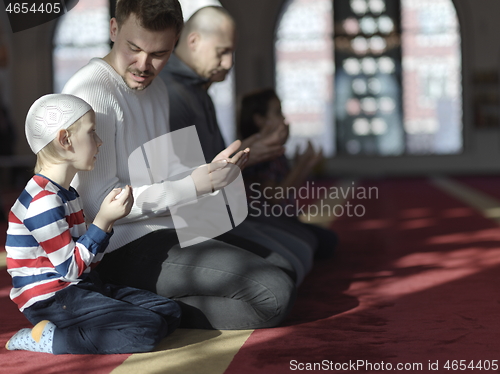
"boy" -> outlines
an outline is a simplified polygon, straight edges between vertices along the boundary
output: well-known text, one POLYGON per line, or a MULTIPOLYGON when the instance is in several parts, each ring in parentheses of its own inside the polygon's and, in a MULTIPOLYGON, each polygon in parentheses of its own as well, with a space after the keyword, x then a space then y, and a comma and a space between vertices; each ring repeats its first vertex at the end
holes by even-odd
POLYGON ((8 271, 13 279, 12 299, 34 327, 20 330, 6 344, 7 350, 25 350, 58 354, 103 354, 144 352, 152 350, 157 343, 177 327, 180 317, 180 307, 173 301, 143 290, 103 283, 95 272, 90 271, 101 259, 108 244, 114 222, 128 214, 133 204, 131 186, 113 189, 105 198, 97 215, 87 231, 78 193, 69 185, 77 172, 92 170, 102 142, 95 130, 95 114, 89 104, 75 96, 63 94, 51 94, 38 99, 29 110, 26 121, 26 136, 32 151, 37 155, 36 174, 29 182, 10 212, 6 246, 8 271))

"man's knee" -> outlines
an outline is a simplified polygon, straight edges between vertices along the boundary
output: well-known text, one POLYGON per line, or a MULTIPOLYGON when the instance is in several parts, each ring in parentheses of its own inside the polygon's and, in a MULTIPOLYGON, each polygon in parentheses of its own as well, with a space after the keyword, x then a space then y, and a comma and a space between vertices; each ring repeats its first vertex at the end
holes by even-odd
POLYGON ((288 315, 292 308, 296 298, 296 288, 294 282, 285 273, 278 270, 281 274, 275 274, 271 282, 269 282, 265 285, 268 291, 267 297, 261 302, 254 304, 254 308, 260 317, 260 322, 256 323, 252 328, 266 328, 275 327, 281 324, 288 315))

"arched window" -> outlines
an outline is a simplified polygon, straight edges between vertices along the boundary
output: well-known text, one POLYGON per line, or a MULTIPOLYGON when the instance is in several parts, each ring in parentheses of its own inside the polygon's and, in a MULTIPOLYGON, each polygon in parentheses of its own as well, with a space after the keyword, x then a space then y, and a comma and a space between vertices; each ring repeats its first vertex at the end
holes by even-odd
POLYGON ((74 8, 59 18, 54 37, 53 62, 53 77, 54 93, 60 93, 65 84, 73 74, 88 63, 91 58, 96 57, 103 57, 110 51, 109 38, 109 23, 110 17, 109 0, 87 0, 83 1, 79 1, 74 8))
POLYGON ((301 144, 306 139, 310 139, 317 145, 321 146, 326 156, 332 155, 335 150, 335 129, 333 117, 333 87, 334 81, 332 0, 287 0, 277 29, 275 49, 276 59, 276 90, 282 102, 282 109, 291 125, 287 153, 290 157, 295 152, 296 146, 301 144))
POLYGON ((337 1, 325 0, 288 0, 277 28, 276 53, 276 73, 277 89, 283 101, 284 111, 291 123, 292 142, 299 143, 310 137, 325 149, 327 154, 352 155, 452 154, 462 152, 462 105, 460 36, 458 20, 452 0, 361 0, 337 1))
POLYGON ((461 152, 463 147, 462 124, 462 68, 461 41, 458 17, 452 0, 401 0, 402 32, 403 94, 403 107, 407 152, 413 154, 433 153, 438 154, 451 154, 461 152))

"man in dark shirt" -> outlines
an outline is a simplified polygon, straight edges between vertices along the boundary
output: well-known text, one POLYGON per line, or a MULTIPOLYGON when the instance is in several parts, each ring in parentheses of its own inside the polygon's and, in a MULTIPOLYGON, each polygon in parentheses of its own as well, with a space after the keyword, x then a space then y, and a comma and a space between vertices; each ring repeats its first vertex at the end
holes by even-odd
MULTIPOLYGON (((207 160, 212 160, 225 146, 217 121, 213 102, 208 92, 210 85, 215 82, 223 81, 233 65, 233 57, 235 46, 235 25, 234 21, 227 11, 221 7, 209 6, 199 10, 186 22, 175 51, 171 56, 166 66, 160 74, 167 86, 171 108, 170 123, 172 131, 190 126, 195 125, 207 160)), ((250 165, 275 158, 284 152, 283 144, 286 139, 288 130, 286 125, 264 140, 257 136, 242 140, 242 149, 251 147, 250 158, 246 165, 250 165)))
MULTIPOLYGON (((233 65, 233 57, 235 46, 235 21, 223 7, 208 6, 200 9, 186 22, 175 50, 165 67, 160 74, 168 89, 170 105, 170 123, 171 131, 195 125, 206 160, 212 160, 225 146, 217 121, 214 105, 207 90, 213 82, 223 81, 233 65)), ((249 240, 267 248, 273 252, 260 255, 281 268, 294 271, 297 284, 301 283, 307 273, 311 270, 317 241, 313 235, 300 227, 292 227, 286 222, 278 217, 248 217, 242 224, 218 239, 255 251, 241 244, 240 239, 249 240)), ((284 153, 284 143, 288 135, 288 126, 284 124, 266 137, 262 137, 258 134, 242 140, 242 148, 251 147, 247 166, 274 159, 284 153)))

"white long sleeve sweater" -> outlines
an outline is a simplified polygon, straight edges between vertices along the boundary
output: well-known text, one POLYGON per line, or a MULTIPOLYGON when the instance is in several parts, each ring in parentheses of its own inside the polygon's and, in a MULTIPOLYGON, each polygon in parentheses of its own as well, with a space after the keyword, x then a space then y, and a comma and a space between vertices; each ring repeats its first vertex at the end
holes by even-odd
MULTIPOLYGON (((149 141, 169 132, 169 116, 168 95, 166 87, 162 80, 158 78, 154 79, 151 85, 142 91, 132 90, 124 82, 120 75, 102 59, 94 58, 71 78, 63 89, 63 93, 72 94, 81 98, 89 103, 96 113, 96 130, 103 143, 99 152, 94 170, 89 172, 79 172, 72 183, 81 196, 87 221, 93 221, 105 196, 114 188, 131 184, 128 167, 128 158, 132 152, 149 141)), ((163 209, 145 214, 135 203, 131 213, 126 217, 116 222, 114 228, 115 232, 106 251, 110 252, 153 231, 166 228, 175 228, 168 210, 163 209)), ((163 182, 155 185, 155 194, 149 196, 155 199, 151 205, 166 208, 182 201, 196 199, 196 190, 193 179, 189 176, 176 182, 163 182)), ((150 185, 134 186, 134 199, 151 186, 150 185)))

